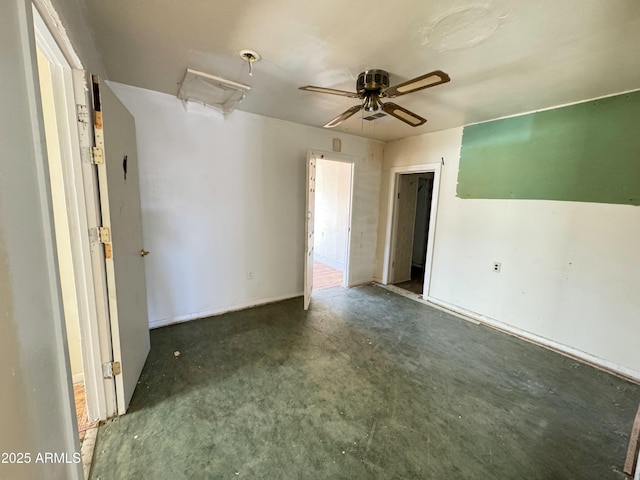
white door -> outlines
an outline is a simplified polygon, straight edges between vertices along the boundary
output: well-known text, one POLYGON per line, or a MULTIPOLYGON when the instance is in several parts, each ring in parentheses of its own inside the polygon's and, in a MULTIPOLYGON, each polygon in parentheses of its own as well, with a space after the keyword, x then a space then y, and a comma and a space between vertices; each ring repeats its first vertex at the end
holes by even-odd
POLYGON ((305 236, 305 251, 304 274, 304 309, 307 310, 310 304, 313 284, 314 244, 314 226, 315 204, 316 159, 314 153, 309 150, 307 154, 306 207, 305 236))
POLYGON ((102 226, 108 228, 103 238, 107 279, 110 324, 112 341, 117 410, 120 415, 126 412, 150 348, 144 264, 145 251, 143 247, 136 139, 134 118, 105 83, 100 83, 99 78, 93 75, 94 123, 95 145, 98 150, 95 158, 99 158, 102 150, 103 163, 97 162, 102 226))

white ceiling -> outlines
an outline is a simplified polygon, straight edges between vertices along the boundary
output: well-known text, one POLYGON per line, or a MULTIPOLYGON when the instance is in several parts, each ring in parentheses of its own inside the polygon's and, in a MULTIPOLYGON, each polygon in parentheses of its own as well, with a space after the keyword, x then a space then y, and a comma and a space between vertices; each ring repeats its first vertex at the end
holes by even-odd
POLYGON ((248 0, 238 1, 208 0, 146 0, 124 1, 86 0, 90 23, 110 80, 175 95, 187 67, 250 85, 252 89, 238 109, 308 125, 321 126, 356 103, 355 99, 300 91, 297 87, 308 84, 353 91, 359 72, 373 68, 388 70, 392 85, 439 68, 452 76, 450 83, 399 97, 393 101, 429 119, 425 126, 414 128, 388 116, 375 122, 364 121, 359 113, 335 129, 385 141, 640 88, 640 0, 397 0, 391 1, 361 0, 248 0), (264 59, 254 65, 254 75, 249 77, 247 64, 237 53, 242 49, 255 49, 264 59))

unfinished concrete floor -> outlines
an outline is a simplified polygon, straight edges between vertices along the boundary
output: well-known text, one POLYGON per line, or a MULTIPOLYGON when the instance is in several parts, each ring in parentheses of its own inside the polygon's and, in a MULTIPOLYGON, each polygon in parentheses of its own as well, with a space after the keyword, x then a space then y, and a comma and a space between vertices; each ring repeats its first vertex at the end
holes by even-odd
POLYGON ((128 414, 100 428, 92 473, 94 479, 475 479, 620 479, 630 431, 640 397, 640 387, 544 349, 447 314, 374 286, 350 289, 332 288, 315 294, 310 312, 303 312, 301 298, 151 331, 152 348, 128 414))

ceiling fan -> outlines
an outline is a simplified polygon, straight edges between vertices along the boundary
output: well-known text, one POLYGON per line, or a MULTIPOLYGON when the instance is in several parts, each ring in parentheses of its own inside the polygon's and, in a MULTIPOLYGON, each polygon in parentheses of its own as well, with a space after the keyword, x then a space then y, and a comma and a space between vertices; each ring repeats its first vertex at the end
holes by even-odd
POLYGON ((352 98, 358 98, 362 100, 361 104, 352 107, 324 125, 325 128, 335 127, 359 111, 375 112, 381 109, 386 113, 414 127, 424 124, 428 120, 392 102, 382 103, 381 98, 393 98, 427 88, 436 86, 450 81, 450 77, 445 72, 438 70, 425 74, 394 86, 390 87, 388 71, 373 69, 359 73, 356 84, 356 92, 313 86, 298 87, 302 90, 344 96, 352 98))

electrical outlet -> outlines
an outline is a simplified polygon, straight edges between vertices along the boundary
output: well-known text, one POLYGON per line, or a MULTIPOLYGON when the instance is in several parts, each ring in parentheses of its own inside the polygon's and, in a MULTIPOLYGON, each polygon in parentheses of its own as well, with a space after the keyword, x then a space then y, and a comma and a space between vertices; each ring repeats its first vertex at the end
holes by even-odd
POLYGON ((254 277, 254 272, 252 271, 248 271, 247 274, 247 278, 248 280, 252 280, 254 277))
POLYGON ((493 271, 497 273, 499 273, 501 270, 501 263, 499 262, 494 262, 493 265, 493 271))

